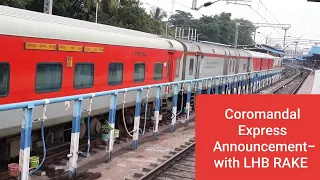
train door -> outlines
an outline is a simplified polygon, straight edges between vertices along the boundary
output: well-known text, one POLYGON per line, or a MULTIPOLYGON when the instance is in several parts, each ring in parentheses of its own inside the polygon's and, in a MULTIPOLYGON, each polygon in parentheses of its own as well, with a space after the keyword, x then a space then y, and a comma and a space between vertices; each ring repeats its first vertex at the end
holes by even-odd
MULTIPOLYGON (((175 64, 174 57, 175 57, 173 53, 174 52, 169 51, 168 61, 167 59, 166 64, 166 72, 165 70, 166 76, 166 82, 173 82, 174 80, 174 76, 175 78, 174 74, 175 70, 174 69, 175 67, 174 62, 175 64)), ((170 93, 171 89, 167 86, 165 89, 165 90, 166 93, 170 93)))
POLYGON ((236 60, 235 67, 235 74, 238 74, 239 73, 240 59, 240 54, 237 50, 236 52, 238 56, 239 57, 234 58, 236 59, 235 62, 236 60))
POLYGON ((229 65, 230 61, 229 63, 229 58, 227 57, 227 53, 225 49, 224 52, 225 54, 224 59, 223 74, 223 75, 227 75, 228 73, 228 69, 229 65))
POLYGON ((196 57, 195 68, 196 72, 195 73, 195 79, 198 79, 200 77, 200 73, 201 67, 202 57, 201 53, 197 53, 196 57))
POLYGON ((166 70, 166 82, 170 82, 174 81, 175 75, 175 57, 173 53, 174 52, 169 52, 169 57, 166 64, 167 64, 166 67, 167 65, 166 70))
POLYGON ((250 70, 251 64, 251 60, 252 59, 248 58, 247 63, 247 72, 248 72, 252 71, 250 70))

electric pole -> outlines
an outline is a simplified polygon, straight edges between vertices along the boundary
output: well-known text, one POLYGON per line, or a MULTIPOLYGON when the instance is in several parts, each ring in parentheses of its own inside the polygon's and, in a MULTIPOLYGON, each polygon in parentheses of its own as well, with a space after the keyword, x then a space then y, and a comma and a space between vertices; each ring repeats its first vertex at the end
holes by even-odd
POLYGON ((285 53, 286 45, 285 47, 286 38, 287 30, 290 28, 287 27, 285 27, 283 28, 285 32, 284 35, 283 49, 284 55, 285 57, 285 53))
POLYGON ((258 28, 259 27, 254 27, 254 43, 256 39, 256 32, 258 28))
POLYGON ((44 0, 44 13, 47 14, 52 14, 53 0, 44 0))
POLYGON ((100 0, 96 0, 96 9, 95 22, 96 24, 98 21, 98 17, 99 3, 102 1, 100 0))
MULTIPOLYGON (((241 23, 237 26, 240 26, 252 28, 254 29, 254 42, 257 43, 255 42, 256 36, 256 30, 259 28, 263 27, 267 27, 280 28, 288 30, 290 27, 291 29, 291 25, 289 24, 278 24, 262 23, 255 23, 249 24, 241 23)), ((239 31, 237 29, 236 29, 236 31, 239 31)), ((235 32, 237 33, 239 32, 237 32, 235 32)))
POLYGON ((241 22, 237 22, 236 25, 236 31, 235 38, 234 47, 237 48, 238 44, 238 38, 239 32, 238 34, 240 23, 241 22))
POLYGON ((268 45, 268 37, 266 37, 266 43, 264 44, 268 45))
POLYGON ((298 41, 293 42, 296 44, 295 47, 295 57, 297 53, 297 47, 298 41))

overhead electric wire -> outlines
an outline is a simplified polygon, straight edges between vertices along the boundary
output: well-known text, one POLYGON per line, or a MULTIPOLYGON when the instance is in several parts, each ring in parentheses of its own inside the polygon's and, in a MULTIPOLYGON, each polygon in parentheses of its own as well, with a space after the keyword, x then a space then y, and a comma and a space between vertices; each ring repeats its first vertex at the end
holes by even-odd
POLYGON ((174 1, 174 2, 188 9, 192 10, 192 12, 197 12, 197 13, 202 15, 203 16, 207 16, 203 14, 198 11, 196 11, 189 7, 175 0, 174 1))
MULTIPOLYGON (((270 11, 265 5, 262 1, 263 0, 259 0, 258 9, 259 11, 259 4, 261 3, 268 13, 280 24, 281 24, 279 21, 270 11)), ((287 35, 288 33, 291 37, 292 35, 289 30, 287 30, 287 35)), ((263 18, 265 21, 269 23, 265 18, 263 18)), ((255 11, 261 16, 262 17, 259 13, 260 12, 255 11)), ((283 37, 285 35, 283 35, 280 33, 283 37)), ((288 49, 293 50, 291 48, 288 49)), ((278 32, 280 31, 275 30, 278 32)), ((245 3, 247 4, 246 1, 245 3)), ((252 7, 251 8, 254 10, 252 7)))
MULTIPOLYGON (((268 13, 279 23, 277 24, 281 24, 279 20, 275 17, 265 5, 262 1, 263 0, 259 0, 259 4, 260 3, 263 5, 266 10, 267 12, 268 10, 268 13)), ((287 33, 291 35, 291 34, 288 29, 287 33)))
POLYGON ((280 24, 281 24, 278 20, 269 10, 264 4, 261 0, 258 1, 265 7, 266 11, 268 11, 271 16, 280 24))
MULTIPOLYGON (((242 1, 245 3, 255 12, 268 23, 271 24, 270 22, 265 19, 265 17, 264 17, 257 11, 245 1, 242 1)), ((282 36, 285 36, 280 32, 274 27, 273 28, 282 36)))
POLYGON ((143 3, 152 7, 158 8, 167 13, 171 14, 171 12, 162 8, 159 7, 155 5, 149 4, 148 2, 142 1, 143 3))
MULTIPOLYGON (((196 12, 201 15, 203 16, 207 16, 205 15, 204 14, 199 12, 200 11, 196 11, 189 7, 175 0, 171 0, 173 1, 173 5, 175 3, 186 8, 193 11, 190 12, 196 12)), ((266 17, 263 17, 260 13, 250 6, 247 2, 243 1, 248 6, 261 17, 265 21, 270 24, 271 23, 264 18, 266 17)), ((150 6, 159 8, 165 12, 172 14, 172 9, 171 12, 169 11, 154 5, 150 4, 147 2, 144 1, 142 2, 150 6)), ((266 11, 267 11, 273 16, 276 21, 280 24, 280 23, 276 18, 262 2, 261 0, 258 1, 265 7, 266 11)), ((281 36, 285 36, 274 27, 272 28, 277 31, 281 36)), ((222 22, 218 19, 216 19, 214 20, 218 22, 216 23, 220 23, 222 22)), ((293 50, 290 47, 288 48, 291 50, 293 50)), ((264 37, 264 39, 262 41, 266 39, 264 37)), ((240 28, 239 31, 241 31, 240 28)), ((158 0, 157 3, 158 5, 158 0)))

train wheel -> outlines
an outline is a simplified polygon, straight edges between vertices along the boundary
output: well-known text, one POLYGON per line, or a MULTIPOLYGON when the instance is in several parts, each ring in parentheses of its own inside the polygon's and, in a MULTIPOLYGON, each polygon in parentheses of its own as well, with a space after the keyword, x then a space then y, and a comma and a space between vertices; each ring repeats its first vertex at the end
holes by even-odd
POLYGON ((100 131, 101 127, 101 123, 97 118, 93 118, 90 123, 90 127, 91 128, 90 130, 92 136, 93 134, 93 136, 98 134, 100 131))
POLYGON ((82 120, 80 127, 80 137, 78 138, 83 139, 84 135, 85 136, 87 129, 86 123, 83 121, 82 120))
POLYGON ((122 132, 126 131, 124 127, 122 116, 122 112, 121 111, 117 111, 116 118, 116 124, 115 122, 116 126, 115 128, 116 128, 122 132))

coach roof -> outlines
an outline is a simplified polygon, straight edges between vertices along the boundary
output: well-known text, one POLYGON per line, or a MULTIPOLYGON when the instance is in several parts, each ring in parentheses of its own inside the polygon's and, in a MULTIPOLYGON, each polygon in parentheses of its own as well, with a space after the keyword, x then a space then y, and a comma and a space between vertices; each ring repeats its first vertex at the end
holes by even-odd
POLYGON ((256 51, 251 51, 245 50, 249 53, 250 53, 252 58, 261 58, 274 59, 275 57, 265 53, 255 52, 256 51))
POLYGON ((66 40, 82 42, 128 46, 164 49, 172 49, 168 41, 156 35, 133 30, 126 29, 84 21, 63 17, 25 10, 3 6, 0 5, 0 20, 1 24, 0 29, 0 34, 29 37, 53 39, 66 40))

